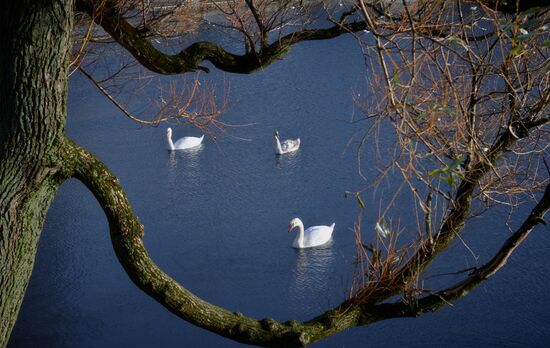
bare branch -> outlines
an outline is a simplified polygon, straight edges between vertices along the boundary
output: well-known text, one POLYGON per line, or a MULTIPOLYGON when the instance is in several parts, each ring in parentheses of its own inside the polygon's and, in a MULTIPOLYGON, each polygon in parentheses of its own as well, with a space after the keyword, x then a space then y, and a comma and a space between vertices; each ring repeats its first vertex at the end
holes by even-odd
POLYGON ((158 111, 155 116, 149 120, 138 117, 133 114, 113 96, 109 93, 107 89, 88 72, 83 67, 79 66, 78 70, 95 85, 102 94, 129 119, 140 124, 156 126, 164 122, 172 120, 182 120, 208 133, 209 127, 218 123, 217 118, 225 111, 225 106, 218 107, 211 87, 201 88, 198 76, 194 79, 193 83, 185 88, 177 88, 172 85, 167 96, 160 95, 161 104, 158 107, 158 111), (195 111, 191 111, 191 106, 199 105, 195 111))

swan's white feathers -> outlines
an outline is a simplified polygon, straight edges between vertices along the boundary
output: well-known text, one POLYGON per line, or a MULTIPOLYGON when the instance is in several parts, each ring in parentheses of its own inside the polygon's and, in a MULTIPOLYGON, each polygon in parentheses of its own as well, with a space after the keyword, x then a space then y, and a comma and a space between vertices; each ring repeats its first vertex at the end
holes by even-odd
POLYGON ((298 149, 300 145, 300 140, 299 138, 297 139, 288 139, 281 143, 281 147, 284 153, 295 151, 298 150, 298 149))
POLYGON ((175 149, 184 149, 194 147, 200 145, 204 137, 204 135, 200 137, 184 137, 177 140, 174 144, 175 149))
POLYGON ((274 137, 275 137, 276 145, 276 153, 280 155, 296 151, 299 149, 300 145, 300 138, 294 139, 289 139, 282 141, 281 141, 278 133, 276 130, 274 137))
POLYGON ((204 135, 200 137, 184 137, 179 139, 174 143, 172 140, 172 132, 171 128, 167 128, 166 134, 168 145, 168 150, 183 150, 199 146, 202 142, 204 135))
POLYGON ((325 244, 331 240, 333 231, 335 226, 335 222, 330 226, 314 226, 310 227, 304 231, 303 224, 297 217, 291 221, 290 228, 298 227, 298 233, 292 245, 295 248, 308 248, 313 247, 320 246, 325 244))

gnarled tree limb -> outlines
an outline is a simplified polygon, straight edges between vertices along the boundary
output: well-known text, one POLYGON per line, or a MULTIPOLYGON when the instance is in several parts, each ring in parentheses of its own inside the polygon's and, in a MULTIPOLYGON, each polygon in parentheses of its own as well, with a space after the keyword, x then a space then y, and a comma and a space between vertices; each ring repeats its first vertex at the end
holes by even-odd
POLYGON ((243 55, 233 54, 214 43, 205 41, 196 42, 184 49, 180 53, 173 55, 166 54, 157 49, 148 39, 143 37, 135 27, 123 18, 116 6, 116 2, 112 0, 103 1, 85 0, 76 0, 77 11, 86 13, 107 32, 147 69, 160 74, 177 74, 200 70, 208 71, 208 69, 199 65, 204 61, 209 61, 217 68, 227 72, 247 74, 269 65, 286 54, 292 45, 302 41, 331 39, 346 33, 359 31, 365 29, 365 23, 361 21, 337 24, 329 28, 304 30, 291 33, 272 43, 263 45, 259 52, 251 52, 243 55))
POLYGON ((130 204, 116 177, 92 154, 69 142, 66 148, 66 158, 75 168, 74 176, 87 186, 101 205, 108 219, 112 244, 118 259, 133 282, 141 289, 179 317, 195 325, 239 342, 261 346, 304 346, 352 326, 370 323, 375 318, 362 311, 360 307, 350 304, 340 306, 304 323, 293 321, 281 323, 269 318, 258 320, 208 303, 187 290, 159 269, 149 256, 143 244, 142 239, 144 228, 134 213, 130 204))
POLYGON ((463 281, 451 287, 420 299, 414 309, 407 301, 399 301, 391 304, 385 303, 346 301, 334 308, 304 323, 289 321, 282 323, 269 318, 259 320, 216 306, 201 299, 186 289, 159 269, 149 256, 143 244, 142 239, 144 228, 133 212, 130 204, 117 179, 95 156, 72 143, 68 143, 66 150, 66 157, 74 166, 74 176, 85 184, 95 196, 108 218, 111 238, 116 255, 133 282, 141 289, 179 317, 197 326, 242 343, 264 346, 304 346, 351 327, 366 325, 379 321, 397 317, 417 315, 427 311, 434 311, 450 301, 464 296, 467 292, 498 271, 517 247, 537 224, 541 222, 550 205, 550 184, 540 201, 522 225, 506 242, 494 258, 463 281))

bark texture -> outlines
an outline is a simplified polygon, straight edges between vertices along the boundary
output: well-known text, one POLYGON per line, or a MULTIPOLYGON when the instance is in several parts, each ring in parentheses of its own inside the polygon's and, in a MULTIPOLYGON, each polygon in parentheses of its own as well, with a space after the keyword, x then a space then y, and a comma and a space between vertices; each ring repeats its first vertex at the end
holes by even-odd
POLYGON ((4 43, 0 55, 0 113, 2 120, 0 131, 0 348, 5 346, 15 322, 33 267, 38 242, 46 212, 63 177, 63 171, 57 156, 60 145, 63 141, 65 121, 67 88, 67 61, 70 44, 70 34, 72 22, 72 2, 68 0, 54 1, 15 1, 4 4, 0 16, 0 41, 4 43))

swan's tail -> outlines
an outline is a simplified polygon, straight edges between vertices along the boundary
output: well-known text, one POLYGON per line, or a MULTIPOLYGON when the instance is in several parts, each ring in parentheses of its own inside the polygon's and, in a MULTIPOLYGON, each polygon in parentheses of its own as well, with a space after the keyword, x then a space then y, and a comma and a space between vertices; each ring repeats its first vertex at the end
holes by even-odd
POLYGON ((334 223, 330 226, 332 230, 334 229, 335 225, 335 223, 334 223))

